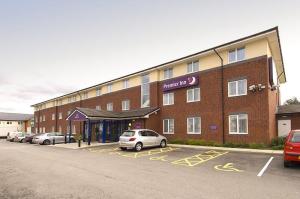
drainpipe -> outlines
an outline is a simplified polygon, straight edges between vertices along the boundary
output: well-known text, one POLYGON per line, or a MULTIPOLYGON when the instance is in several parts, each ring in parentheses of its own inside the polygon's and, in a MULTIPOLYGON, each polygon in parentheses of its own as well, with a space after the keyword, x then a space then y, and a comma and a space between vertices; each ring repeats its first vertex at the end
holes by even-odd
POLYGON ((225 122, 224 109, 224 88, 223 84, 224 80, 224 71, 223 64, 224 66, 223 59, 220 55, 216 50, 217 49, 213 49, 216 55, 220 58, 221 64, 221 98, 222 102, 221 104, 222 120, 222 143, 225 144, 225 124, 224 120, 225 122))

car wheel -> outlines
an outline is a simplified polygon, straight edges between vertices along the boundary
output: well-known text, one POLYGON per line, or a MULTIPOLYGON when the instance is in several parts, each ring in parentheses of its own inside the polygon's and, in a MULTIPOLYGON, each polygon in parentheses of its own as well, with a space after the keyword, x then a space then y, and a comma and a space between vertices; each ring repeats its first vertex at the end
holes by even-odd
POLYGON ((166 140, 162 140, 160 144, 161 149, 162 148, 165 148, 167 145, 166 140))
POLYGON ((141 151, 143 146, 141 142, 138 142, 135 146, 135 150, 137 151, 141 151))
POLYGON ((46 140, 42 143, 45 145, 50 145, 50 140, 46 140))
POLYGON ((21 139, 20 143, 25 143, 25 139, 21 139))
POLYGON ((70 141, 71 143, 75 143, 77 141, 73 138, 71 138, 70 141))
POLYGON ((284 161, 284 167, 286 168, 290 167, 290 163, 288 161, 284 161))
POLYGON ((120 147, 121 150, 124 151, 128 148, 125 147, 120 147))

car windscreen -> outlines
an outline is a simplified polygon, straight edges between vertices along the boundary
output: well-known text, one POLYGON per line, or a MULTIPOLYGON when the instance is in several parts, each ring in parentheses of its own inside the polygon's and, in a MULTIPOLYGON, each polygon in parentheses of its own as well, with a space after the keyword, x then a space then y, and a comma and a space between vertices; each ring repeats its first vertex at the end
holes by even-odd
POLYGON ((294 132, 292 137, 291 140, 292 143, 300 143, 300 131, 295 131, 297 132, 294 132))
POLYGON ((135 135, 135 131, 126 131, 124 132, 123 132, 122 136, 127 137, 131 137, 135 135))

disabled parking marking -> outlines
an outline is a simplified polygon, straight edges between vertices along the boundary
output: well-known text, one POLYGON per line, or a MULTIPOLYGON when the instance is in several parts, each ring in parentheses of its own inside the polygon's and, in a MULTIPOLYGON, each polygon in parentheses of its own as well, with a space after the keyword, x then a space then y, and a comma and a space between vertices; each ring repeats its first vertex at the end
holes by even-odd
POLYGON ((165 158, 169 155, 163 155, 165 156, 151 157, 148 159, 150 160, 159 161, 157 160, 163 161, 167 161, 165 158))
POLYGON ((212 150, 210 151, 209 151, 199 154, 185 158, 181 159, 171 162, 172 164, 184 166, 192 167, 205 162, 223 155, 229 153, 227 152, 220 152, 212 150))
POLYGON ((117 154, 124 157, 134 158, 138 158, 148 156, 164 153, 174 151, 179 149, 181 148, 166 147, 168 148, 163 148, 148 150, 149 151, 135 152, 134 153, 128 152, 121 152, 119 151, 109 153, 111 154, 117 154))
POLYGON ((244 171, 233 167, 233 163, 228 163, 224 165, 217 165, 214 167, 216 170, 228 172, 242 172, 244 171))
POLYGON ((93 153, 97 153, 110 152, 118 150, 120 148, 116 148, 110 149, 112 148, 104 149, 97 149, 90 148, 86 149, 83 149, 93 153))

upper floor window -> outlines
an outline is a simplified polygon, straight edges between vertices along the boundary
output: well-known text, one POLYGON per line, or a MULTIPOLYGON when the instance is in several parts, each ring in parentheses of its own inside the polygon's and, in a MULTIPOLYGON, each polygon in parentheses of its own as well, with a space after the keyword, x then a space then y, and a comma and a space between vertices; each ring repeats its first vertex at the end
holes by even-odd
POLYGON ((169 79, 173 77, 173 68, 168 68, 164 70, 164 79, 169 79))
POLYGON ((44 114, 43 117, 43 121, 46 121, 46 118, 44 114))
POLYGON ((98 87, 96 89, 96 96, 100 96, 101 94, 101 89, 102 88, 98 87))
POLYGON ((96 110, 101 110, 101 106, 99 105, 97 105, 96 108, 96 110))
POLYGON ((243 48, 237 48, 233 50, 230 50, 228 54, 229 62, 230 63, 240 61, 245 59, 245 47, 241 47, 243 48))
POLYGON ((130 109, 130 101, 129 100, 126 100, 122 101, 122 110, 125 110, 123 111, 128 110, 130 109))
POLYGON ((62 112, 60 112, 59 115, 59 119, 62 119, 62 112))
POLYGON ((71 112, 70 109, 67 113, 68 117, 69 116, 71 112))
POLYGON ((87 99, 88 97, 88 92, 84 92, 83 95, 83 99, 87 99))
POLYGON ((108 84, 107 87, 107 93, 113 92, 112 91, 112 84, 108 84))
POLYGON ((235 114, 233 115, 229 115, 229 134, 247 134, 248 132, 248 115, 246 114, 235 114))
POLYGON ((149 74, 148 74, 141 76, 141 107, 149 107, 150 105, 150 79, 149 74))
POLYGON ((198 72, 199 70, 199 61, 195 61, 188 63, 187 68, 187 73, 189 73, 198 72))
POLYGON ((52 116, 52 120, 55 120, 55 113, 53 113, 52 116))
POLYGON ((123 80, 123 89, 125 89, 129 88, 129 79, 125 79, 127 80, 123 80))
POLYGON ((41 115, 39 121, 40 119, 40 121, 41 123, 43 119, 41 115))
POLYGON ((174 103, 174 93, 164 93, 163 96, 163 105, 173 105, 174 103))
POLYGON ((107 103, 107 111, 113 111, 113 103, 107 103))
POLYGON ((200 88, 191 88, 193 89, 188 89, 187 92, 187 102, 191 102, 200 101, 200 88))
POLYGON ((240 79, 242 80, 230 81, 228 83, 228 96, 231 97, 238 96, 247 95, 247 80, 245 79, 240 79))

